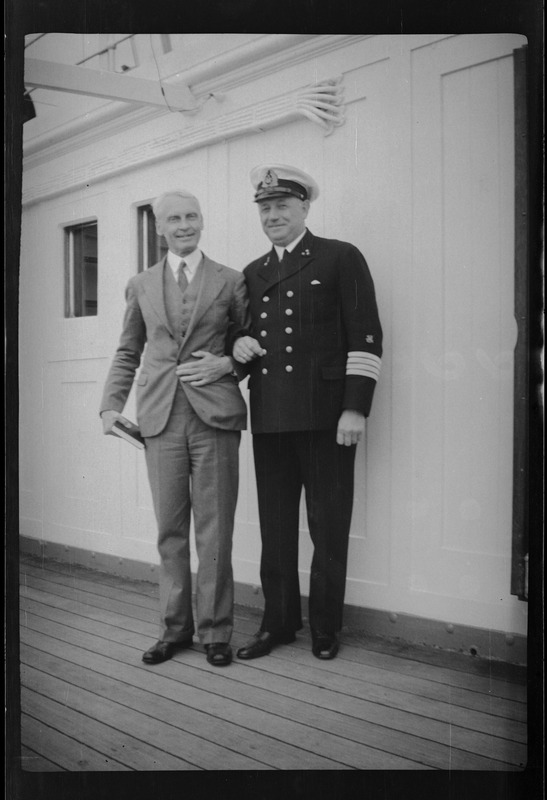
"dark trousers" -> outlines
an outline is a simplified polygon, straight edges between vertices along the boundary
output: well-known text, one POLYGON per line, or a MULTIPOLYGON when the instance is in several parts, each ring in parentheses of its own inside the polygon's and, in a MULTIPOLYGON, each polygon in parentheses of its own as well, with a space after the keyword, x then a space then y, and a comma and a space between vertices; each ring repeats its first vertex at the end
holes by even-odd
POLYGON ((310 578, 309 619, 313 631, 331 635, 341 629, 346 578, 348 543, 353 501, 355 446, 348 447, 336 445, 336 430, 254 434, 253 441, 262 544, 261 579, 265 600, 265 608, 261 629, 271 633, 294 632, 302 627, 298 566, 299 506, 302 486, 305 490, 309 530, 314 547, 310 578))

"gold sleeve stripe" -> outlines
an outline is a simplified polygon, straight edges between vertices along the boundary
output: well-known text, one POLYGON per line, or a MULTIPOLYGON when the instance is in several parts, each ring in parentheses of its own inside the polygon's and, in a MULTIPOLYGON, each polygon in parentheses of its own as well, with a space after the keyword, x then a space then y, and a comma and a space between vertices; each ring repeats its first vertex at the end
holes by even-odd
POLYGON ((381 359, 375 355, 362 351, 349 351, 346 367, 346 375, 351 375, 366 376, 378 380, 381 364, 381 359))

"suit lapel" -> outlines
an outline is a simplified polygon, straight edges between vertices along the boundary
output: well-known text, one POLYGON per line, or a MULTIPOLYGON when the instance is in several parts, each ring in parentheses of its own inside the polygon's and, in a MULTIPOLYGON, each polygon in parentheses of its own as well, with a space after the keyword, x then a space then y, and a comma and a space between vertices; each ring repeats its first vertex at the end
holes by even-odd
POLYGON ((166 262, 166 257, 156 264, 143 273, 143 288, 149 303, 159 318, 174 337, 174 332, 171 328, 167 316, 165 305, 163 290, 164 285, 163 280, 164 267, 166 262))
POLYGON ((204 254, 194 280, 200 278, 200 283, 196 300, 192 314, 190 319, 181 351, 190 343, 192 335, 197 325, 204 314, 211 306, 225 285, 226 281, 221 275, 217 265, 206 256, 204 254))
POLYGON ((257 276, 262 279, 265 283, 269 284, 278 280, 279 264, 275 249, 272 247, 271 251, 263 257, 263 258, 257 269, 257 276))
POLYGON ((284 258, 281 264, 278 261, 276 252, 274 248, 266 255, 257 270, 257 274, 264 282, 263 291, 268 290, 273 286, 298 272, 307 266, 314 258, 313 247, 314 237, 308 230, 303 238, 289 255, 284 258))

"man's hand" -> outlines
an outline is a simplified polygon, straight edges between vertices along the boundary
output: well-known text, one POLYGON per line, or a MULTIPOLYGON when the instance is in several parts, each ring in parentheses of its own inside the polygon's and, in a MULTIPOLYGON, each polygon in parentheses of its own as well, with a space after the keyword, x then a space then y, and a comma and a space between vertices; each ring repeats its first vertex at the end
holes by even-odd
POLYGON ((192 352, 192 356, 197 360, 178 365, 176 369, 176 374, 183 382, 188 383, 193 386, 203 386, 215 382, 225 375, 231 372, 233 367, 229 356, 216 356, 206 351, 200 351, 192 352))
POLYGON ((103 426, 103 432, 105 435, 111 432, 114 422, 118 421, 127 428, 133 427, 132 423, 128 420, 119 412, 112 410, 106 410, 101 413, 101 418, 103 426))
POLYGON ((233 358, 240 363, 246 363, 259 356, 262 356, 266 354, 266 350, 262 348, 257 340, 249 336, 244 336, 236 340, 233 349, 233 358))
POLYGON ((351 446, 358 443, 364 434, 365 426, 365 418, 363 414, 357 411, 349 409, 345 409, 341 415, 338 423, 336 440, 339 445, 351 446))

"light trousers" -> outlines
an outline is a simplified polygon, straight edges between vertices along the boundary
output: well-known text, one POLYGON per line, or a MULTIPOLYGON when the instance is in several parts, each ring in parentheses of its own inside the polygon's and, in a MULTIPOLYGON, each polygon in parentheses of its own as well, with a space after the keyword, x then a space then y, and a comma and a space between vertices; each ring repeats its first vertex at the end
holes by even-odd
POLYGON ((233 527, 238 488, 240 431, 218 429, 206 425, 194 412, 182 388, 178 387, 168 424, 160 434, 146 439, 146 461, 158 531, 158 548, 160 556, 160 641, 179 642, 189 639, 196 631, 192 607, 192 585, 190 561, 190 523, 193 516, 198 566, 196 580, 196 610, 197 632, 201 643, 229 642, 233 627, 233 577, 231 560, 233 527))

